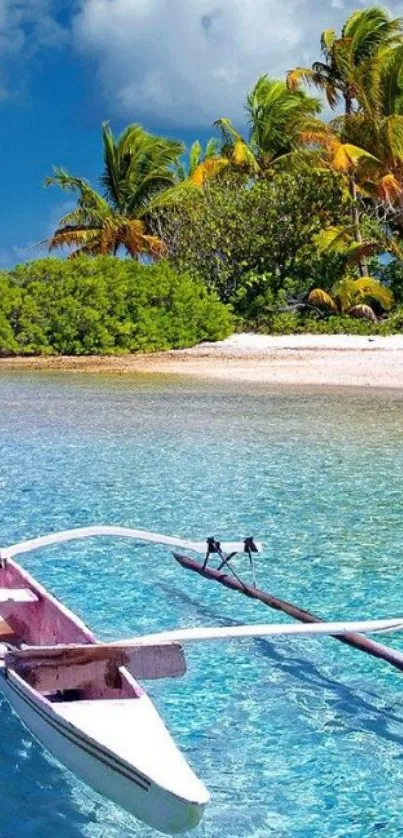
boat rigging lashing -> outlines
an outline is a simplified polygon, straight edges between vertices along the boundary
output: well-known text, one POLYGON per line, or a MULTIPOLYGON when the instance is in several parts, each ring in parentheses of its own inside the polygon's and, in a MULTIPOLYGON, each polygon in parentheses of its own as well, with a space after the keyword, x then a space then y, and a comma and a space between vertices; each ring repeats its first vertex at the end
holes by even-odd
MULTIPOLYGON (((222 571, 224 567, 228 568, 236 579, 241 583, 241 581, 231 565, 230 566, 230 561, 238 554, 239 550, 234 550, 226 555, 222 550, 220 542, 213 537, 206 538, 207 549, 203 566, 203 570, 206 569, 210 556, 216 554, 221 558, 221 562, 218 567, 218 571, 222 571)), ((249 556, 250 567, 252 572, 253 586, 255 588, 257 587, 255 566, 254 561, 253 554, 259 552, 259 549, 255 542, 253 537, 248 537, 243 540, 243 552, 249 556)))
POLYGON ((207 566, 210 555, 214 554, 218 554, 221 558, 225 558, 221 548, 220 542, 213 537, 208 537, 206 540, 207 548, 204 562, 203 566, 204 568, 207 566))
POLYGON ((249 555, 250 569, 251 567, 253 586, 255 588, 257 588, 256 576, 254 559, 253 554, 258 552, 258 550, 253 538, 254 537, 244 538, 244 551, 249 555))

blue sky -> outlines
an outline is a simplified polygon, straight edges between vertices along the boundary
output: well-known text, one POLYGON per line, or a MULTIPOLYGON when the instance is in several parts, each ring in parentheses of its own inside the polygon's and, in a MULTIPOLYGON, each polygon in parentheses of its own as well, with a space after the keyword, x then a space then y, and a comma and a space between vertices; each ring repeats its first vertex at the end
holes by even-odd
POLYGON ((95 184, 100 170, 100 123, 109 118, 115 133, 131 122, 140 122, 150 129, 189 141, 210 136, 213 119, 229 115, 241 128, 245 95, 260 73, 280 74, 293 65, 310 63, 318 54, 319 33, 328 26, 338 26, 353 9, 363 4, 340 0, 218 0, 49 0, 0 0, 0 90, 2 162, 2 190, 0 236, 0 269, 41 255, 35 244, 47 237, 61 215, 68 209, 70 197, 54 188, 45 190, 42 183, 54 164, 63 166, 73 173, 83 175, 95 184))

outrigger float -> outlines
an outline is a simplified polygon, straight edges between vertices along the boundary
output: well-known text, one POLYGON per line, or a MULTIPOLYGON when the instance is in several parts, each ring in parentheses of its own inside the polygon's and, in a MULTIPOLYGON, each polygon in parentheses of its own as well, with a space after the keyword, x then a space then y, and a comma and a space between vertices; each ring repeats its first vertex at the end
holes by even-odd
POLYGON ((209 800, 209 793, 180 752, 139 681, 182 676, 187 670, 181 643, 202 640, 288 635, 317 636, 330 635, 403 670, 403 654, 364 637, 363 633, 397 631, 403 629, 403 618, 330 623, 258 589, 254 569, 254 554, 259 548, 252 539, 221 545, 213 539, 197 542, 122 527, 95 526, 48 535, 4 548, 0 552, 0 689, 23 722, 40 743, 63 764, 93 788, 157 830, 171 834, 189 830, 197 825, 209 800), (94 536, 127 537, 139 542, 149 542, 204 555, 203 564, 179 553, 173 553, 180 565, 308 624, 301 627, 294 624, 274 624, 178 629, 101 644, 84 623, 45 589, 15 561, 15 556, 53 544, 94 536), (238 552, 248 553, 253 575, 253 585, 242 582, 230 563, 238 552), (220 566, 216 569, 208 565, 211 554, 218 555, 220 566))

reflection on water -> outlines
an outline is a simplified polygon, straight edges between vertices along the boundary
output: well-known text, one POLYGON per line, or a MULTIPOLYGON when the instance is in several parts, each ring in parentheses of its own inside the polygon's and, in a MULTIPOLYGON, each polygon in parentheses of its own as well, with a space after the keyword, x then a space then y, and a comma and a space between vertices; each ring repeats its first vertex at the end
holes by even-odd
MULTIPOLYGON (((196 383, 163 378, 25 374, 0 377, 0 541, 4 544, 52 531, 95 522, 138 526, 200 539, 208 535, 234 538, 253 535, 266 543, 266 554, 257 560, 259 586, 332 619, 401 616, 403 460, 402 397, 397 393, 270 391, 254 386, 196 383)), ((185 679, 152 683, 150 690, 176 738, 212 793, 212 803, 194 838, 369 838, 376 835, 394 838, 402 835, 403 733, 401 674, 330 639, 287 638, 204 644, 187 650, 188 672, 185 679)), ((27 555, 25 565, 105 638, 178 626, 218 624, 281 619, 264 608, 181 570, 164 549, 102 538, 27 555)), ((82 785, 41 750, 3 703, 0 775, 1 818, 0 838, 53 835, 63 838, 151 838, 154 833, 82 785)), ((392 640, 403 649, 403 639, 392 640)))

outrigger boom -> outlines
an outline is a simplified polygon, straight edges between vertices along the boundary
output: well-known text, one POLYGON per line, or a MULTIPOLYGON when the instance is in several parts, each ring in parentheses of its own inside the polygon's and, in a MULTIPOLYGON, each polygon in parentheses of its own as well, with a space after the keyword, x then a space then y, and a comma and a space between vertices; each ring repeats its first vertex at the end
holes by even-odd
MULTIPOLYGON (((206 554, 208 542, 212 539, 207 539, 203 541, 193 541, 174 536, 168 536, 143 530, 118 526, 94 525, 83 528, 77 528, 50 534, 21 542, 1 549, 0 554, 1 559, 11 558, 50 545, 76 540, 101 536, 130 538, 138 542, 158 544, 183 549, 202 554, 206 554)), ((246 538, 243 542, 226 542, 220 545, 220 549, 227 554, 244 552, 246 538)), ((255 547, 260 551, 263 546, 258 542, 255 547)))
MULTIPOLYGON (((224 564, 230 572, 225 573, 212 567, 208 567, 206 561, 202 564, 186 556, 174 553, 174 558, 184 568, 195 572, 203 577, 217 582, 223 586, 262 603, 268 607, 286 614, 300 622, 308 624, 324 624, 323 620, 318 616, 296 605, 257 588, 241 580, 231 567, 228 556, 224 564)), ((403 672, 403 653, 388 646, 379 643, 356 631, 351 630, 342 634, 333 633, 330 635, 340 642, 350 646, 366 654, 383 660, 403 672)), ((222 560, 219 567, 223 567, 222 560)))
POLYGON ((73 663, 75 654, 80 655, 85 654, 88 658, 101 659, 120 652, 128 652, 144 648, 150 649, 162 647, 166 644, 263 637, 299 636, 305 637, 318 636, 341 636, 353 632, 357 632, 365 634, 403 631, 403 618, 388 619, 329 622, 321 622, 303 626, 292 624, 250 624, 234 626, 200 627, 172 630, 103 643, 85 644, 66 644, 31 646, 27 649, 16 650, 5 655, 6 662, 32 661, 36 659, 60 659, 66 654, 66 663, 73 663))

